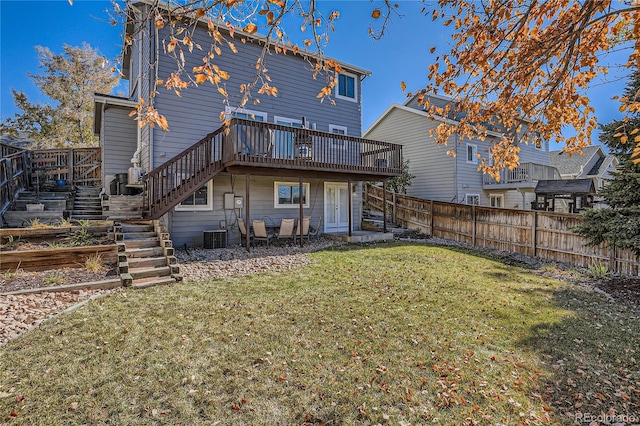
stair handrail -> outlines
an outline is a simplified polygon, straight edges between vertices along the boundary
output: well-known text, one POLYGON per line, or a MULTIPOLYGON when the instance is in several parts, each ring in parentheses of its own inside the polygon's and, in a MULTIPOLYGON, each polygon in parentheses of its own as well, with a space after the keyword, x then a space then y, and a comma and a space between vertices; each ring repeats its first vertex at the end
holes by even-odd
POLYGON ((143 176, 141 180, 146 191, 145 216, 152 219, 157 219, 179 204, 201 187, 205 183, 217 175, 223 168, 223 143, 226 127, 222 126, 196 143, 154 169, 143 176))

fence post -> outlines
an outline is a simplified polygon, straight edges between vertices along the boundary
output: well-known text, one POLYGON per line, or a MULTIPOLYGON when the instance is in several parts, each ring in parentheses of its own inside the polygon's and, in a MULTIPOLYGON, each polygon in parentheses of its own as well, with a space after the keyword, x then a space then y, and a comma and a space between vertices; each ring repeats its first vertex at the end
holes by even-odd
POLYGON ((395 190, 392 194, 392 220, 395 225, 397 222, 396 200, 397 201, 395 190))
POLYGON ((69 184, 74 184, 75 182, 74 158, 74 149, 70 149, 69 151, 68 164, 68 176, 69 184))
POLYGON ((433 237, 434 235, 434 202, 433 200, 429 200, 430 204, 430 221, 429 225, 430 229, 430 236, 433 237))
POLYGON ((610 250, 610 268, 609 268, 613 274, 616 274, 617 272, 616 251, 616 247, 615 244, 612 244, 610 250))
POLYGON ((532 256, 535 257, 537 256, 537 219, 538 215, 536 210, 532 210, 532 227, 531 231, 532 235, 531 247, 532 251, 532 256))
POLYGON ((476 205, 472 203, 472 246, 476 247, 476 205))

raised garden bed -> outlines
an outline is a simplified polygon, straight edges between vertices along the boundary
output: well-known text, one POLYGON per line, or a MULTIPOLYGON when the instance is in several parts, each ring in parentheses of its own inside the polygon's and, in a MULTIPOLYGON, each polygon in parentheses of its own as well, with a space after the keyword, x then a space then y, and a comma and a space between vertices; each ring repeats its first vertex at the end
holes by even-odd
POLYGON ((44 271, 63 268, 72 268, 83 267, 89 258, 98 257, 101 263, 106 266, 114 266, 117 262, 117 247, 111 234, 112 226, 111 222, 105 222, 95 226, 67 226, 53 227, 0 229, 0 249, 2 253, 0 260, 0 270, 13 272, 20 271, 44 271))
POLYGON ((114 265, 117 261, 117 244, 110 244, 108 245, 98 245, 79 247, 64 247, 30 250, 3 251, 0 260, 0 271, 14 271, 18 270, 33 271, 44 271, 54 269, 65 268, 84 267, 86 260, 91 257, 100 256, 103 264, 108 265, 114 265))

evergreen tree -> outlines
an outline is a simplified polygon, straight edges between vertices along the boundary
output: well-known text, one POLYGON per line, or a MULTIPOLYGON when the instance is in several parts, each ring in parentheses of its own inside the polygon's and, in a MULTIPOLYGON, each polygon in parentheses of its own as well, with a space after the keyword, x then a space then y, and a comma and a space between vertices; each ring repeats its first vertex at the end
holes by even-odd
POLYGON ((107 60, 86 43, 81 47, 63 45, 63 54, 53 54, 50 49, 40 46, 35 47, 38 54, 40 67, 44 73, 28 75, 43 94, 54 102, 44 104, 31 102, 23 91, 12 90, 14 101, 20 112, 15 114, 13 118, 6 118, 0 126, 0 133, 6 133, 13 136, 23 135, 34 141, 35 147, 44 148, 79 146, 84 147, 97 145, 97 138, 93 134, 93 93, 109 93, 118 83, 119 79, 107 65, 107 60))
MULTIPOLYGON (((590 245, 608 244, 618 248, 630 249, 640 258, 640 163, 634 163, 632 153, 635 146, 634 139, 640 135, 640 112, 636 111, 624 120, 615 120, 607 124, 599 126, 601 130, 600 141, 607 145, 611 154, 616 155, 620 162, 618 169, 613 173, 613 179, 605 184, 599 193, 609 208, 585 210, 582 215, 585 223, 574 229, 575 232, 588 238, 590 245)), ((623 102, 628 103, 636 102, 640 96, 640 71, 636 70, 632 75, 624 93, 623 102)))

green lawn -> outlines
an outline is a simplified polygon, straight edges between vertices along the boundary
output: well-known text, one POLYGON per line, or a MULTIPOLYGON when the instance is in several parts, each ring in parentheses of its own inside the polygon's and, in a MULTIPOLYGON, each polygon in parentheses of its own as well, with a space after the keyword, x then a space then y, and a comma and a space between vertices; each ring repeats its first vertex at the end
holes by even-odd
POLYGON ((121 291, 55 319, 0 348, 0 423, 37 425, 78 424, 146 425, 151 424, 211 425, 216 424, 423 424, 573 424, 574 417, 612 412, 631 420, 640 413, 640 328, 637 314, 581 287, 540 277, 531 271, 483 256, 455 249, 406 244, 321 251, 310 255, 312 264, 297 270, 222 279, 135 291, 121 291))

